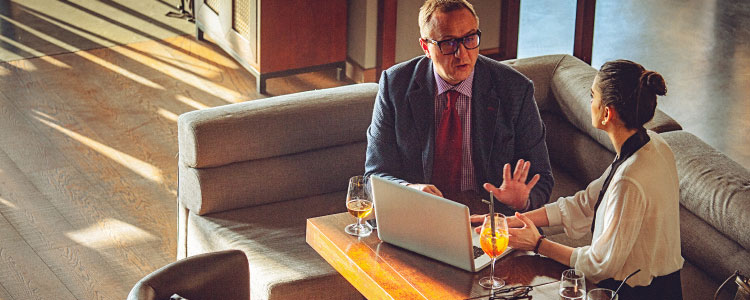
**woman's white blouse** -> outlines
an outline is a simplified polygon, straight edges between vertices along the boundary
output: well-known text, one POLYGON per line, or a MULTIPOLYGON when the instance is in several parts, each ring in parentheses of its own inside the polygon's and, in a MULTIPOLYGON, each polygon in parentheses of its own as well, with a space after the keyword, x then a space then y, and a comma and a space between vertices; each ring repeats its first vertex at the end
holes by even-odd
MULTIPOLYGON (((614 175, 599 207, 591 245, 574 249, 569 265, 583 272, 587 278, 595 282, 611 278, 621 281, 628 275, 638 269, 642 270, 626 282, 631 286, 648 286, 654 277, 666 275, 681 269, 684 261, 681 256, 680 243, 679 210, 679 185, 674 157, 670 147, 659 135, 649 130, 650 141, 623 162, 614 175)), ((579 238, 589 232, 597 199, 603 183, 610 169, 608 168, 601 177, 590 183, 585 190, 577 192, 574 196, 559 198, 556 202, 545 205, 550 226, 562 225, 567 235, 573 238, 579 238)))

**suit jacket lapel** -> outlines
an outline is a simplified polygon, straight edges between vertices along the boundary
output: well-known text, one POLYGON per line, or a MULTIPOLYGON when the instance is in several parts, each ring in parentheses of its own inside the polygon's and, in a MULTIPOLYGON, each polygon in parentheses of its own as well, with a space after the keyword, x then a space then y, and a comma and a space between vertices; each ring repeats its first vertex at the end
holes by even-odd
POLYGON ((500 121, 501 116, 498 95, 491 74, 485 65, 480 55, 475 66, 475 72, 472 93, 472 110, 473 116, 472 133, 473 159, 477 178, 480 185, 486 180, 488 172, 501 171, 499 170, 491 170, 489 165, 491 156, 493 151, 496 123, 500 121))
POLYGON ((432 173, 433 146, 434 136, 434 111, 435 83, 431 59, 424 58, 417 67, 415 73, 415 78, 406 94, 413 114, 414 123, 422 152, 422 157, 423 173, 425 182, 430 182, 432 173))

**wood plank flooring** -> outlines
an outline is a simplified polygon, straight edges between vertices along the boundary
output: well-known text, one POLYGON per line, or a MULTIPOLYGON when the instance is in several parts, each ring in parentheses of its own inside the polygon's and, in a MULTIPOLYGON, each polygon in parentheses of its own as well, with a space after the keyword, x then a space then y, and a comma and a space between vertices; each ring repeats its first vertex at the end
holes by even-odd
MULTIPOLYGON (((176 228, 177 116, 191 110, 256 99, 254 78, 211 43, 197 42, 189 35, 100 49, 0 63, 0 299, 124 299, 135 282, 152 271, 174 260, 176 249, 176 228)), ((349 84, 335 80, 335 71, 331 70, 268 80, 268 93, 277 95, 349 84)))

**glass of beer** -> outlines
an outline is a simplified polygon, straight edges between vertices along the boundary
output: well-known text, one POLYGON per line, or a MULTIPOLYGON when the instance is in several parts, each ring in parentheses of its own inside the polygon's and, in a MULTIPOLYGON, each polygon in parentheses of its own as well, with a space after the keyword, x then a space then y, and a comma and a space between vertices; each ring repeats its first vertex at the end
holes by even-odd
POLYGON ((572 269, 564 270, 561 277, 559 292, 560 298, 564 300, 581 300, 585 299, 586 295, 585 277, 582 271, 572 269))
POLYGON ((345 227, 345 232, 353 236, 364 237, 370 235, 373 229, 370 226, 363 224, 362 219, 368 216, 373 211, 373 203, 370 195, 368 178, 364 176, 355 176, 350 178, 349 183, 346 201, 347 211, 357 219, 357 223, 349 225, 345 227))
POLYGON ((496 289, 504 286, 505 284, 504 280, 494 276, 495 259, 504 252, 508 245, 508 228, 506 218, 503 214, 495 213, 494 216, 487 215, 482 226, 480 237, 480 245, 483 251, 492 259, 490 276, 481 278, 479 282, 480 286, 489 289, 496 289), (492 222, 492 218, 494 218, 494 225, 492 222))

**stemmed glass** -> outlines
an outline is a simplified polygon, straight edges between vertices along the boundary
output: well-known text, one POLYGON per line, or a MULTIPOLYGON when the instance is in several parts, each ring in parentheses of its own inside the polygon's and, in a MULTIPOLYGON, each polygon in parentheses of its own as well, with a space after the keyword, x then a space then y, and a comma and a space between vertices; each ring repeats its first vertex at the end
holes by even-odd
POLYGON ((572 269, 568 269, 563 272, 561 277, 559 294, 562 300, 580 300, 584 299, 586 295, 585 277, 582 271, 572 269))
POLYGON ((373 203, 370 195, 368 178, 364 176, 355 176, 350 178, 349 183, 346 201, 346 205, 348 212, 357 218, 357 223, 349 225, 345 227, 345 232, 351 235, 361 237, 365 237, 371 234, 372 230, 370 226, 363 224, 362 219, 369 215, 372 211, 373 207, 373 203))
POLYGON ((587 295, 587 300, 618 300, 618 296, 615 293, 615 291, 609 289, 603 288, 597 288, 590 290, 587 295))
POLYGON ((508 245, 508 229, 506 217, 502 214, 496 213, 493 215, 488 214, 485 218, 480 235, 480 245, 483 251, 492 259, 490 276, 484 277, 479 280, 480 286, 490 289, 496 289, 505 285, 504 280, 494 276, 495 259, 504 252, 508 245), (494 223, 493 225, 492 218, 494 218, 494 223))

